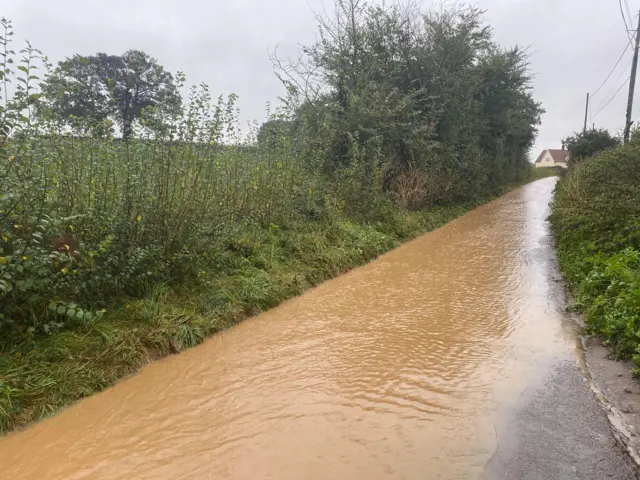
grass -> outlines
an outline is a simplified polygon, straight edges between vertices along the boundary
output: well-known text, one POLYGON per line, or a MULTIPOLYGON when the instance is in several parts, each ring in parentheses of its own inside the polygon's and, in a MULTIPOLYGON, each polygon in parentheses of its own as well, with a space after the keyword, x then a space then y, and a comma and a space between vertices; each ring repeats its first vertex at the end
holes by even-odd
POLYGON ((533 178, 537 180, 537 179, 548 178, 546 177, 557 176, 561 177, 566 174, 566 170, 561 167, 545 167, 543 168, 533 168, 532 171, 533 178))
MULTIPOLYGON (((197 345, 207 337, 293 297, 318 284, 366 263, 406 241, 441 226, 492 198, 486 198, 461 205, 438 207, 418 212, 396 211, 383 223, 364 225, 345 220, 323 223, 303 222, 286 229, 266 229, 238 240, 236 247, 218 253, 218 269, 201 273, 201 288, 158 286, 144 299, 126 301, 100 319, 80 329, 55 333, 43 338, 27 340, 1 353, 0 361, 0 434, 18 429, 53 414, 65 406, 101 390, 134 373, 149 362, 197 345)), ((512 184, 505 192, 517 186, 512 184)))

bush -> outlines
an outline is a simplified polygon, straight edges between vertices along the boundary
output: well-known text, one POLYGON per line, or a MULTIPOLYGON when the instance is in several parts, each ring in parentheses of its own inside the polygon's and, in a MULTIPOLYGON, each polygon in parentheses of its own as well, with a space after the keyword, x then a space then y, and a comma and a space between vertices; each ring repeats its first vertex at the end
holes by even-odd
POLYGON ((575 133, 573 136, 565 138, 562 142, 567 148, 571 154, 570 161, 572 165, 579 163, 586 158, 592 157, 611 148, 617 147, 620 143, 620 139, 611 135, 608 130, 602 128, 598 129, 594 128, 585 132, 575 133))
POLYGON ((595 334, 603 335, 612 347, 615 355, 620 358, 633 358, 640 369, 640 145, 626 145, 607 151, 576 166, 558 183, 551 218, 552 227, 557 237, 559 260, 568 282, 576 297, 577 306, 588 312, 588 329, 595 334))
POLYGON ((587 158, 592 157, 608 149, 616 147, 621 143, 619 138, 611 135, 606 129, 597 129, 593 128, 584 132, 576 133, 572 136, 565 139, 563 141, 570 153, 570 163, 574 164, 578 163, 587 158))

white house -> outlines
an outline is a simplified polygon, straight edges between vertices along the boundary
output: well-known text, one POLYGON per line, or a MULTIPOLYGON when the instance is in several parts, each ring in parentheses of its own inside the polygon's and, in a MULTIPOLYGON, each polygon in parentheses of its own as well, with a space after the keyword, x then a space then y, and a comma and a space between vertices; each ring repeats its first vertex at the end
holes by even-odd
POLYGON ((569 155, 569 151, 564 148, 564 145, 562 149, 548 149, 543 151, 538 158, 535 163, 536 168, 553 167, 557 167, 568 168, 569 155))

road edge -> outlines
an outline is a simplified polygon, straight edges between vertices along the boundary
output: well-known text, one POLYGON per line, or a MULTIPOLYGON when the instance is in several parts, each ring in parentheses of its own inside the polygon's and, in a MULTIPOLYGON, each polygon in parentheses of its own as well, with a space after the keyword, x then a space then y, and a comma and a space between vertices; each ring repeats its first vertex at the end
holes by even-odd
MULTIPOLYGON (((592 337, 586 334, 584 317, 578 313, 567 311, 567 316, 574 326, 578 328, 576 354, 581 372, 590 389, 594 394, 599 405, 605 412, 614 438, 618 444, 626 453, 635 471, 636 477, 640 479, 640 439, 624 413, 624 409, 604 393, 604 389, 601 385, 604 381, 603 374, 595 371, 591 361, 596 359, 591 355, 593 348, 589 341, 592 337)), ((563 285, 568 306, 572 298, 567 286, 563 285)), ((624 364, 618 363, 622 368, 626 368, 624 364)))

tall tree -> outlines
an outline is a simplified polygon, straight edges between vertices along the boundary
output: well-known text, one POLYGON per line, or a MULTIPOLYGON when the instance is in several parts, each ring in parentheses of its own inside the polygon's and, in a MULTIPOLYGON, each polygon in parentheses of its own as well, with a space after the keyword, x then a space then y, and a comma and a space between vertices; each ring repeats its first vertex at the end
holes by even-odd
POLYGON ((139 118, 145 108, 152 107, 162 110, 171 111, 179 107, 181 99, 174 82, 173 75, 154 59, 142 51, 131 50, 120 56, 101 53, 91 56, 76 55, 59 63, 56 69, 44 88, 52 108, 58 115, 71 124, 94 127, 109 119, 121 126, 123 139, 128 139, 133 133, 134 122, 139 118))
MULTIPOLYGON (((362 166, 356 183, 363 184, 370 180, 366 175, 375 175, 380 189, 392 194, 398 180, 420 191, 425 203, 456 201, 496 190, 505 183, 520 179, 529 172, 528 154, 536 135, 542 109, 532 96, 531 79, 526 52, 519 48, 503 50, 494 42, 491 29, 483 21, 483 11, 474 7, 456 7, 425 13, 413 2, 388 7, 367 5, 359 0, 335 0, 334 13, 318 16, 319 39, 303 49, 304 57, 296 62, 282 62, 276 58, 274 64, 290 91, 302 90, 305 106, 297 111, 321 138, 314 138, 314 145, 323 145, 325 150, 323 170, 339 179, 356 164, 362 166)), ((406 204, 420 205, 419 201, 402 201, 406 204)))

